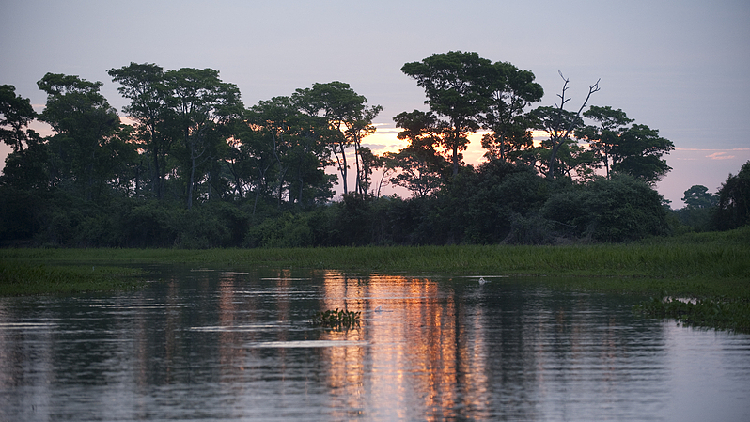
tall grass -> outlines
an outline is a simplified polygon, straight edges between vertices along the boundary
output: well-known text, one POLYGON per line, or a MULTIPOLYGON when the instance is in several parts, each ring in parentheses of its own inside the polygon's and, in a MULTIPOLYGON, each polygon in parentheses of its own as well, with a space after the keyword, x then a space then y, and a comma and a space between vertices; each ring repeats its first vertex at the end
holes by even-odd
POLYGON ((657 238, 643 242, 615 244, 581 244, 550 246, 476 245, 301 248, 213 249, 200 250, 168 249, 0 249, 0 261, 35 263, 65 262, 104 265, 115 265, 129 263, 166 263, 215 266, 237 268, 269 267, 280 268, 332 269, 354 272, 387 273, 494 274, 614 277, 664 279, 675 285, 689 280, 695 286, 701 284, 723 285, 740 286, 750 285, 750 226, 735 231, 691 234, 670 238, 657 238))
POLYGON ((14 260, 1 260, 0 265, 0 296, 25 295, 47 293, 72 293, 84 291, 95 291, 136 288, 141 283, 135 277, 143 273, 139 270, 130 268, 72 265, 59 266, 55 265, 36 264, 14 260))
POLYGON ((646 315, 673 318, 685 323, 750 333, 750 226, 732 231, 692 234, 633 243, 613 244, 579 244, 555 246, 470 245, 306 248, 216 249, 196 250, 174 249, 0 249, 0 295, 28 294, 128 288, 137 278, 128 277, 135 274, 128 264, 160 263, 210 266, 236 269, 265 267, 339 270, 346 272, 379 273, 549 275, 549 284, 559 288, 590 289, 650 294, 654 298, 638 308, 646 315), (695 298, 687 304, 674 298, 695 298))

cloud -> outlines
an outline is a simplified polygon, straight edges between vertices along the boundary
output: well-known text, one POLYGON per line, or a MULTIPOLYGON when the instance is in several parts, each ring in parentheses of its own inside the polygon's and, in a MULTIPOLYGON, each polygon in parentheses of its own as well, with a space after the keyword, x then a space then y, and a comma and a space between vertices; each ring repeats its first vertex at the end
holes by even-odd
POLYGON ((733 155, 727 155, 727 153, 723 151, 719 151, 708 155, 706 157, 711 159, 714 160, 721 160, 732 159, 736 157, 733 155))

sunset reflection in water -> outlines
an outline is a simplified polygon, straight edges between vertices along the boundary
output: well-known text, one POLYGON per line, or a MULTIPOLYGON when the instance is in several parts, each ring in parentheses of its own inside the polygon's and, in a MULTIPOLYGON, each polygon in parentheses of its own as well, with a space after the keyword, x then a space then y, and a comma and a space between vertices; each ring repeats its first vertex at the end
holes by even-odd
POLYGON ((699 331, 633 315, 632 306, 638 299, 620 295, 551 289, 549 280, 488 278, 491 282, 481 286, 475 277, 379 275, 351 275, 335 272, 278 270, 265 269, 248 273, 202 269, 166 268, 160 281, 141 291, 57 297, 0 298, 0 420, 137 420, 146 419, 267 420, 581 420, 593 418, 619 420, 670 420, 697 419, 748 420, 750 385, 750 336, 699 331), (335 308, 361 312, 361 323, 350 328, 328 328, 312 324, 314 313, 335 308))

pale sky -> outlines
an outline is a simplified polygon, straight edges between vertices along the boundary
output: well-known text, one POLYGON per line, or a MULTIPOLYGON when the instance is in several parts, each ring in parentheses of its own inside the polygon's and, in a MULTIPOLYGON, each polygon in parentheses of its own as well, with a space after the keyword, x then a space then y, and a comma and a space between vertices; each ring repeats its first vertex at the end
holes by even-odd
MULTIPOLYGON (((562 85, 558 69, 570 80, 570 108, 578 108, 589 86, 601 78, 601 90, 592 96, 590 104, 620 108, 638 123, 657 129, 678 148, 665 158, 673 169, 656 188, 679 209, 682 193, 695 183, 707 186, 712 193, 750 157, 750 143, 745 126, 750 119, 750 3, 746 0, 679 1, 641 0, 594 1, 528 0, 515 2, 495 0, 293 1, 191 1, 187 0, 105 1, 0 0, 0 84, 15 85, 17 94, 30 99, 40 112, 46 99, 35 83, 47 72, 64 73, 104 83, 103 94, 120 113, 124 104, 106 70, 149 61, 170 70, 185 67, 217 69, 223 81, 239 86, 245 107, 317 83, 343 81, 373 104, 383 104, 384 112, 376 119, 380 133, 367 140, 376 152, 398 149, 392 117, 401 112, 427 108, 423 90, 399 70, 404 63, 455 50, 474 52, 492 61, 508 61, 519 68, 533 71, 546 93, 541 105, 553 105, 562 85)), ((9 149, 3 145, 2 161, 9 149)))

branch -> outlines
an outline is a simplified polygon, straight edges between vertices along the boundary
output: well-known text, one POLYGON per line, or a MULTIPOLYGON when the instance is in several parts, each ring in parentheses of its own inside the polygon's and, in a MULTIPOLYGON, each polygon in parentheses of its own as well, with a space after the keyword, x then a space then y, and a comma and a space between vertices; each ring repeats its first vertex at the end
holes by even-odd
POLYGON ((597 82, 593 85, 589 87, 589 90, 586 98, 576 114, 576 117, 571 122, 566 134, 565 139, 569 136, 572 131, 576 121, 580 118, 581 113, 586 106, 592 94, 600 90, 599 83, 602 79, 600 77, 597 82))
POLYGON ((557 96, 561 99, 561 103, 559 107, 562 111, 564 104, 570 101, 570 99, 565 100, 565 93, 569 87, 568 88, 569 81, 570 83, 569 79, 565 78, 561 71, 559 69, 558 72, 561 77, 564 81, 564 84, 562 90, 562 94, 557 94, 557 96))

